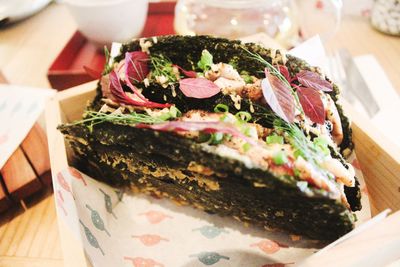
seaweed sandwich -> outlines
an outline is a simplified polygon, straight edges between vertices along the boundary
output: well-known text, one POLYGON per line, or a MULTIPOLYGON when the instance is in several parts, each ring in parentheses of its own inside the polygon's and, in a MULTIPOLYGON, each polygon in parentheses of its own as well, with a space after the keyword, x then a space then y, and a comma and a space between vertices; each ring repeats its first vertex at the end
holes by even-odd
POLYGON ((205 36, 166 36, 138 40, 122 46, 121 53, 106 66, 98 85, 96 97, 85 110, 82 120, 59 126, 75 153, 78 168, 111 185, 127 187, 134 191, 171 199, 180 204, 193 206, 210 213, 232 217, 247 224, 279 229, 320 240, 334 240, 354 228, 355 215, 351 212, 360 209, 360 194, 353 168, 343 160, 352 149, 351 132, 348 120, 337 103, 339 89, 316 68, 311 67, 301 60, 278 51, 263 48, 258 45, 205 36))

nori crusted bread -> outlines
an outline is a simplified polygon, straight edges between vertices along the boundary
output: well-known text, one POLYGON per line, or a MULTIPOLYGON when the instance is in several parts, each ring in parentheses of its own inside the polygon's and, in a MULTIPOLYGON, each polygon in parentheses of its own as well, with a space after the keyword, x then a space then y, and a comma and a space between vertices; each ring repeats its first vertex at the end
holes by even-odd
MULTIPOLYGON (((134 191, 172 199, 182 204, 187 204, 203 210, 223 216, 230 216, 240 221, 261 227, 282 229, 295 234, 304 235, 312 239, 331 241, 350 231, 354 226, 354 215, 340 200, 331 198, 326 191, 312 187, 305 191, 299 188, 297 179, 288 175, 279 176, 261 168, 249 168, 239 160, 220 156, 207 150, 196 141, 171 133, 138 128, 121 122, 104 122, 96 125, 80 124, 66 124, 59 127, 73 149, 79 168, 93 177, 112 185, 129 187, 134 191), (212 174, 204 175, 192 171, 187 167, 193 163, 213 169, 212 174)), ((230 62, 239 72, 244 71, 261 79, 263 75, 259 70, 265 68, 261 63, 249 58, 247 53, 243 48, 258 54, 268 61, 286 65, 292 75, 304 69, 319 72, 300 59, 290 56, 285 57, 278 51, 272 51, 253 44, 242 44, 238 41, 202 36, 193 37, 183 36, 158 37, 156 43, 152 38, 144 39, 152 42, 152 46, 148 48, 151 54, 161 54, 166 56, 174 63, 186 69, 195 69, 202 51, 206 48, 214 57, 214 62, 230 62)), ((223 104, 234 109, 234 103, 230 97, 221 93, 206 99, 187 98, 176 88, 176 96, 169 90, 153 82, 146 89, 142 82, 136 86, 143 89, 142 94, 152 101, 160 103, 173 103, 183 113, 192 110, 202 110, 212 112, 216 104, 223 104)), ((253 105, 252 121, 269 128, 271 124, 264 116, 272 112, 268 107, 256 104, 244 98, 238 111, 247 111, 253 105)), ((340 106, 336 103, 339 90, 336 85, 330 94, 335 103, 341 118, 344 135, 340 148, 341 152, 352 149, 350 125, 340 106)), ((360 191, 356 180, 356 187, 345 187, 345 192, 352 210, 360 210, 360 191)), ((96 97, 87 109, 95 112, 103 106, 101 84, 99 83, 96 97)), ((141 50, 138 40, 122 46, 120 56, 115 58, 115 62, 122 61, 124 52, 141 50)), ((337 158, 344 162, 342 155, 330 147, 332 157, 337 158)))

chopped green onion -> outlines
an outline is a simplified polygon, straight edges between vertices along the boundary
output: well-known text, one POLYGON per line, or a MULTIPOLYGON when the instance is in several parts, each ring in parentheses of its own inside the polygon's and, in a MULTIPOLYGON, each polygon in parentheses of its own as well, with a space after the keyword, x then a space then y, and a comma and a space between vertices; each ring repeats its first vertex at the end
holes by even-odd
POLYGON ((299 149, 296 149, 294 152, 294 156, 296 160, 299 156, 300 156, 304 158, 305 156, 303 152, 299 149))
POLYGON ((256 129, 253 127, 244 127, 246 128, 242 129, 242 131, 246 136, 251 137, 258 137, 256 129))
POLYGON ((251 120, 252 118, 251 114, 245 111, 240 111, 235 114, 236 118, 237 118, 242 121, 247 122, 251 120))
POLYGON ((301 173, 300 170, 299 170, 295 168, 293 170, 294 174, 296 177, 300 177, 301 173))
POLYGON ((229 112, 229 107, 227 105, 223 104, 217 104, 214 108, 214 112, 220 112, 224 113, 229 112))
POLYGON ((207 50, 203 50, 202 53, 201 58, 197 65, 198 67, 204 71, 205 71, 211 68, 211 66, 213 63, 213 57, 207 50))
POLYGON ((249 84, 253 83, 253 79, 249 74, 247 71, 242 71, 241 74, 240 74, 243 79, 244 80, 246 84, 249 84))
POLYGON ((244 143, 242 147, 244 152, 247 152, 251 147, 252 146, 248 143, 245 143, 245 145, 244 143))
POLYGON ((284 144, 284 140, 283 137, 275 134, 273 134, 266 137, 266 143, 269 144, 284 144))
POLYGON ((213 133, 211 136, 211 140, 210 143, 216 145, 214 144, 218 144, 222 143, 224 136, 224 134, 219 132, 215 132, 217 133, 213 133))
POLYGON ((316 149, 323 153, 325 155, 329 155, 330 153, 330 151, 328 147, 328 142, 325 138, 321 137, 316 137, 315 139, 314 137, 313 143, 316 149))
POLYGON ((287 163, 288 159, 285 152, 283 151, 278 151, 278 152, 274 154, 273 159, 274 163, 277 165, 282 165, 286 163, 287 163))
POLYGON ((200 132, 199 134, 198 141, 199 142, 201 143, 210 142, 212 138, 211 134, 207 134, 207 133, 200 132))

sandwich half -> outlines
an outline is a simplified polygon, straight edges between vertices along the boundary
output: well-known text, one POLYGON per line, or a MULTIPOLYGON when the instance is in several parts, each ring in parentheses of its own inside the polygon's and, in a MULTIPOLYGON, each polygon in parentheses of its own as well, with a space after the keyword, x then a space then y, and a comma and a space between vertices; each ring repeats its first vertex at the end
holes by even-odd
POLYGON ((332 241, 353 229, 355 220, 354 211, 361 209, 359 185, 353 169, 345 160, 353 148, 350 124, 338 102, 339 90, 318 68, 312 67, 302 60, 285 54, 278 50, 267 49, 257 45, 206 36, 165 36, 137 40, 122 46, 120 54, 107 65, 98 84, 96 96, 86 109, 82 120, 58 126, 73 149, 78 168, 96 178, 114 186, 129 187, 132 191, 168 198, 182 205, 188 205, 222 216, 229 216, 247 224, 259 226, 269 229, 279 229, 318 240, 332 241))

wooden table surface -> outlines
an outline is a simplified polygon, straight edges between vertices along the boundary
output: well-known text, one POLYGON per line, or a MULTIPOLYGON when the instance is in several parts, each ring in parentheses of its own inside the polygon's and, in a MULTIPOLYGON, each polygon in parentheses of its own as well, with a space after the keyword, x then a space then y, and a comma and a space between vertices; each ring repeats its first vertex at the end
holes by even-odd
MULTIPOLYGON (((59 52, 75 31, 76 25, 63 5, 53 3, 37 15, 20 23, 0 29, 0 68, 10 83, 40 87, 49 87, 46 75, 48 68, 59 52)), ((41 196, 37 196, 29 203, 27 211, 13 211, 0 216, 0 266, 38 266, 42 267, 53 266, 62 266, 62 254, 56 221, 54 199, 50 191, 41 196)), ((344 17, 342 27, 333 40, 328 43, 329 49, 335 49, 345 47, 354 55, 373 54, 381 64, 398 92, 400 92, 400 38, 384 35, 371 29, 366 19, 358 17, 344 17)))

